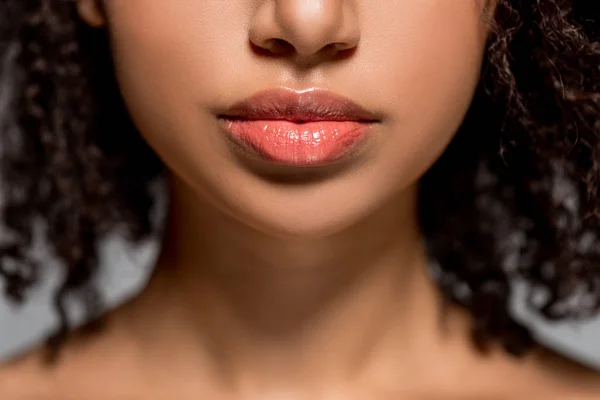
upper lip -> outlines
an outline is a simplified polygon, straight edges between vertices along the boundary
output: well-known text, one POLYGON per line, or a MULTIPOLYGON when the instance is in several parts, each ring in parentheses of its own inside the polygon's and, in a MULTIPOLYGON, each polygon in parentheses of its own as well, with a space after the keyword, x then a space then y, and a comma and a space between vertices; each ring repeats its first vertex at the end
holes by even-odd
POLYGON ((301 91, 284 88, 276 88, 259 92, 248 98, 234 104, 218 117, 225 118, 234 118, 254 120, 286 120, 294 122, 327 121, 352 121, 377 122, 380 118, 373 112, 368 110, 346 98, 323 89, 312 89, 301 91))

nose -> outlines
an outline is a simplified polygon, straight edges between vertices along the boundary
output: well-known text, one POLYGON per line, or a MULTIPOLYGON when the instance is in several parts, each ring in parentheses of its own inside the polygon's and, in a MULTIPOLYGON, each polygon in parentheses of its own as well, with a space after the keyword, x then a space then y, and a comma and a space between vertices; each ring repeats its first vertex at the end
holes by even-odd
POLYGON ((263 0, 253 16, 249 31, 249 38, 252 44, 274 55, 287 55, 293 53, 302 58, 312 57, 319 53, 337 54, 342 51, 352 49, 358 45, 360 34, 358 19, 351 0, 263 0))

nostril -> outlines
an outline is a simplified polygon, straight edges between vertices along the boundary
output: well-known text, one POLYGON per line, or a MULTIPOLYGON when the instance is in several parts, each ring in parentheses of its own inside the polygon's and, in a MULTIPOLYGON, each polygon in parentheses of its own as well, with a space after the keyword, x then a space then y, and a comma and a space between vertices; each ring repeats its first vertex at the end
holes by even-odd
POLYGON ((323 50, 333 55, 338 59, 344 59, 351 56, 355 51, 357 47, 351 44, 341 42, 332 43, 325 46, 323 50))
POLYGON ((259 55, 264 56, 285 56, 289 54, 294 51, 294 48, 286 42, 282 40, 278 39, 270 39, 258 45, 251 41, 248 42, 253 52, 259 55))
MULTIPOLYGON (((259 45, 251 40, 248 41, 254 53, 258 55, 270 57, 277 56, 286 57, 294 55, 297 51, 296 47, 288 41, 280 38, 272 38, 261 41, 259 45)), ((320 49, 319 53, 340 59, 346 58, 352 54, 357 47, 345 42, 332 42, 320 49)))
POLYGON ((335 43, 331 43, 329 46, 336 51, 342 51, 354 48, 356 46, 354 45, 349 43, 341 42, 337 42, 335 43))
POLYGON ((293 45, 286 41, 282 39, 277 38, 273 38, 266 41, 265 46, 269 51, 275 54, 280 55, 287 55, 293 53, 295 50, 293 45))

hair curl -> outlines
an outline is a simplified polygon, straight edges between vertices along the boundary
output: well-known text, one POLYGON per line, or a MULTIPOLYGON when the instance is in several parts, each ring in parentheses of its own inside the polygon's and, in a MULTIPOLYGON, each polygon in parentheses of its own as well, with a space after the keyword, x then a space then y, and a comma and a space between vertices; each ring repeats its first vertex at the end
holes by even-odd
MULTIPOLYGON (((600 212, 600 8, 595 0, 499 0, 490 22, 492 30, 486 51, 481 80, 469 113, 447 150, 421 180, 420 221, 432 257, 440 264, 440 287, 446 298, 467 308, 474 318, 473 341, 483 350, 491 341, 499 341, 511 354, 523 354, 536 343, 528 330, 510 317, 509 304, 515 279, 525 280, 530 286, 530 305, 545 318, 556 319, 591 316, 600 306, 600 250, 598 243, 600 212)), ((20 302, 37 279, 42 263, 28 251, 40 221, 44 237, 66 270, 65 280, 55 294, 54 305, 62 326, 51 343, 60 344, 71 329, 65 310, 66 297, 75 293, 87 307, 90 321, 96 319, 101 301, 92 281, 98 266, 96 249, 99 239, 111 229, 120 228, 134 241, 152 233, 150 184, 164 167, 137 132, 125 108, 114 75, 107 32, 88 27, 78 18, 73 0, 0 0, 0 54, 4 60, 0 75, 12 79, 10 90, 2 86, 5 112, 0 117, 3 191, 2 218, 8 233, 0 248, 0 269, 7 297, 20 302)))

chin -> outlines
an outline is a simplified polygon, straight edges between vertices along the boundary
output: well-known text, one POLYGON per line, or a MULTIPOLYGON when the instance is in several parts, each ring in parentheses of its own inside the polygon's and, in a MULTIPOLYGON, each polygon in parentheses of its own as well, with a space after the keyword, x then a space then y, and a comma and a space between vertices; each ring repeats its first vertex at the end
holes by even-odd
POLYGON ((313 240, 336 235, 354 225, 358 223, 363 217, 357 210, 340 210, 332 215, 323 216, 321 212, 306 216, 303 212, 294 215, 285 210, 281 210, 280 212, 276 211, 270 213, 243 215, 238 218, 239 221, 266 235, 282 239, 313 240))
POLYGON ((279 238, 312 240, 335 235, 360 223, 378 210, 381 210, 390 195, 389 188, 383 191, 375 187, 370 190, 356 190, 348 192, 342 183, 327 182, 319 185, 300 188, 275 186, 271 187, 261 185, 253 190, 248 186, 244 195, 237 196, 220 205, 234 219, 266 235, 279 238))

